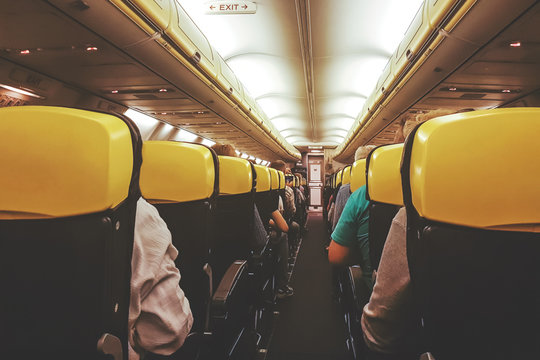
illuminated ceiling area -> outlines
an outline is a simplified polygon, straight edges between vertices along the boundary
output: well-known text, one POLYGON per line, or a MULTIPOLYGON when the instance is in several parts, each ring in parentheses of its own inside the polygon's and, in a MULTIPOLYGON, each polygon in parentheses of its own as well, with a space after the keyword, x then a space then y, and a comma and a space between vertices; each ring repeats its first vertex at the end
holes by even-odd
POLYGON ((209 14, 209 6, 216 6, 220 1, 206 2, 199 0, 177 0, 215 47, 268 117, 289 143, 299 147, 310 145, 336 146, 342 143, 374 87, 388 60, 402 39, 411 21, 420 7, 422 0, 261 0, 256 1, 256 14, 209 14))

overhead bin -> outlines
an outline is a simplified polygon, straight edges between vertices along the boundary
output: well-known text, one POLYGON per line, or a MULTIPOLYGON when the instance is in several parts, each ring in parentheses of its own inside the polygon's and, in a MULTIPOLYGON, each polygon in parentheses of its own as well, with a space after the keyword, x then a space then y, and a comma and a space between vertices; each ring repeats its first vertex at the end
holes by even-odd
POLYGON ((371 119, 375 118, 380 110, 379 106, 387 99, 394 95, 395 86, 404 79, 411 68, 411 63, 427 50, 430 43, 438 34, 438 30, 446 22, 446 17, 453 17, 450 26, 454 26, 460 20, 464 13, 474 5, 475 0, 466 1, 460 0, 426 0, 419 9, 395 52, 393 53, 378 80, 377 85, 364 104, 362 111, 349 131, 344 142, 335 149, 333 156, 339 158, 348 147, 358 136, 361 130, 371 119), (457 11, 458 4, 463 10, 457 11))
MULTIPOLYGON (((174 7, 176 11, 176 15, 170 25, 165 31, 166 35, 170 37, 192 61, 195 64, 203 70, 209 76, 214 77, 218 74, 215 62, 214 51, 207 39, 197 26, 181 6, 176 1, 172 1, 174 7)), ((216 57, 220 57, 216 52, 216 57)))
MULTIPOLYGON (((150 36, 127 45, 129 49, 146 43, 153 40, 172 55, 188 70, 216 94, 242 118, 235 116, 226 119, 236 126, 243 127, 246 121, 259 128, 261 133, 254 132, 254 139, 260 142, 261 135, 269 138, 285 152, 281 156, 300 159, 300 152, 285 140, 269 120, 253 98, 245 91, 243 86, 231 69, 180 5, 174 0, 110 0, 110 2, 120 10, 138 26, 150 36)), ((91 21, 90 28, 102 26, 91 21)), ((214 106, 208 105, 212 110, 214 106)), ((224 112, 217 109, 218 113, 224 112)))

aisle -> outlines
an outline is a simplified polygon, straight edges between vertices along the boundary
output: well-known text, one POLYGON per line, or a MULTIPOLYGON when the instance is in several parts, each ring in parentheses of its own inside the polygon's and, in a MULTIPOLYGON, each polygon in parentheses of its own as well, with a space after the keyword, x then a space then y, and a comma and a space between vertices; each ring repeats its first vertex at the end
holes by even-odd
POLYGON ((324 248, 325 227, 321 213, 310 213, 308 221, 309 232, 304 236, 291 281, 295 293, 293 297, 280 301, 278 308, 280 313, 270 346, 267 359, 272 360, 343 360, 348 359, 347 351, 345 343, 346 333, 345 325, 337 305, 332 299, 331 271, 324 248))

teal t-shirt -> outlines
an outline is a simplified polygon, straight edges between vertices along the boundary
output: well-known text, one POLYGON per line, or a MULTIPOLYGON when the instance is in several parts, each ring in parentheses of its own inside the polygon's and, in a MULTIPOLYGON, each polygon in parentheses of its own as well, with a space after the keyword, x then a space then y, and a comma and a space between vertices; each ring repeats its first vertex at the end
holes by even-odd
POLYGON ((372 283, 371 276, 372 270, 370 261, 368 237, 369 202, 366 198, 366 186, 364 185, 351 194, 345 206, 333 233, 332 234, 332 240, 343 246, 358 249, 361 257, 358 262, 362 269, 367 284, 372 288, 372 283))

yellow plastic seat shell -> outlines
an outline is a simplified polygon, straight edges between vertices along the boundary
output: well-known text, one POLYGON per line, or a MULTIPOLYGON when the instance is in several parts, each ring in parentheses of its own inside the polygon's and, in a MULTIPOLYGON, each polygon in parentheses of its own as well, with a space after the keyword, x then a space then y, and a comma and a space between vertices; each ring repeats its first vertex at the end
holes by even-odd
POLYGON ((342 169, 338 171, 336 175, 335 183, 335 187, 336 187, 342 184, 342 177, 343 169, 342 169))
POLYGON ((275 190, 279 189, 279 175, 277 170, 272 168, 269 168, 270 173, 271 177, 271 190, 275 190))
POLYGON ((285 184, 285 174, 281 171, 278 170, 279 180, 279 189, 285 189, 286 185, 285 184))
POLYGON ((93 213, 116 207, 127 198, 133 169, 133 151, 130 131, 126 123, 113 115, 68 108, 41 106, 20 106, 0 109, 0 219, 63 217, 93 213))
POLYGON ((219 193, 222 195, 231 195, 249 193, 253 188, 253 175, 250 162, 244 159, 226 156, 219 156, 219 193))
POLYGON ((267 167, 260 165, 254 165, 256 172, 257 176, 256 183, 256 192, 263 192, 271 190, 271 178, 270 169, 267 167))
POLYGON ((211 150, 202 145, 169 141, 148 141, 143 143, 143 161, 141 169, 140 184, 142 195, 151 202, 185 202, 206 199, 213 195, 215 188, 215 167, 211 150))
POLYGON ((351 165, 344 167, 342 174, 342 185, 350 184, 351 176, 351 171, 352 167, 351 165))
POLYGON ((355 191, 366 184, 366 171, 365 173, 366 165, 366 159, 362 159, 354 162, 351 169, 351 179, 350 186, 351 192, 355 191))
POLYGON ((370 200, 390 204, 403 206, 403 200, 401 180, 400 167, 403 149, 403 144, 394 144, 396 145, 381 146, 374 150, 370 156, 367 174, 367 189, 370 200))
POLYGON ((480 228, 494 228, 507 230, 540 232, 540 188, 538 180, 540 176, 540 142, 537 137, 540 132, 540 108, 508 108, 456 114, 433 119, 421 125, 415 134, 410 161, 409 178, 413 206, 422 217, 447 223, 480 228))

